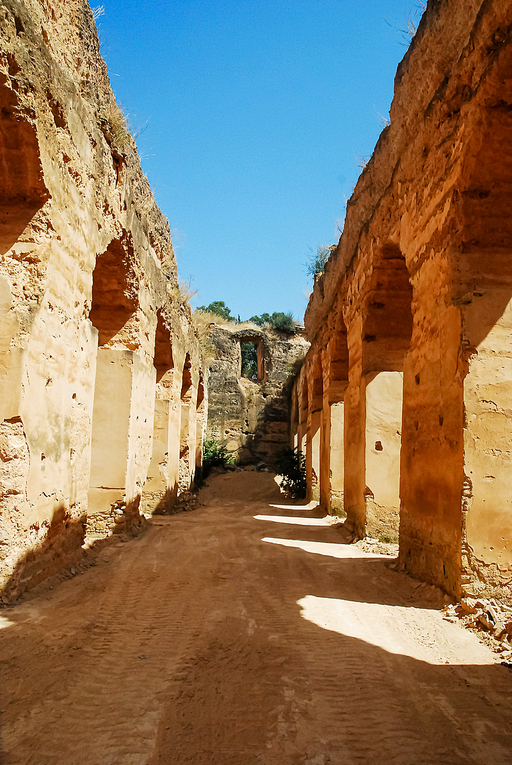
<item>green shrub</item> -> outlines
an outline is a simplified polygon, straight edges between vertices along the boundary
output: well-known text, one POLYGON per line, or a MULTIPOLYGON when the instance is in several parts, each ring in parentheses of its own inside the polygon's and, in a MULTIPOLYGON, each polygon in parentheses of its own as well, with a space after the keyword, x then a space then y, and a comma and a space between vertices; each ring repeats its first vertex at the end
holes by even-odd
POLYGON ((203 480, 207 477, 213 467, 220 466, 224 467, 229 464, 234 464, 234 460, 232 456, 228 454, 225 444, 220 443, 215 437, 205 438, 203 445, 202 476, 203 480))
POLYGON ((273 329, 290 333, 294 333, 296 329, 295 323, 292 312, 273 312, 273 314, 264 313, 260 316, 254 315, 248 320, 263 328, 268 325, 273 329))
POLYGON ((292 497, 298 499, 302 499, 306 497, 307 490, 306 475, 306 463, 304 454, 299 449, 285 449, 277 456, 276 469, 277 475, 282 478, 280 484, 282 489, 292 497))
POLYGON ((275 312, 271 315, 269 323, 272 329, 278 330, 286 332, 291 333, 295 332, 295 323, 291 312, 283 313, 285 312, 275 312))

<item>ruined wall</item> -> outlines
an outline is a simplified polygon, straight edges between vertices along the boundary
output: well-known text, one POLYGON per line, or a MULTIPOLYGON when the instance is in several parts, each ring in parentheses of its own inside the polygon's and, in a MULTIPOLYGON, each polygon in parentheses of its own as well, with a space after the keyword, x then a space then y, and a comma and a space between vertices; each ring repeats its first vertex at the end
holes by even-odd
POLYGON ((232 326, 212 324, 209 331, 210 341, 214 349, 214 358, 210 359, 208 386, 208 434, 225 444, 229 453, 242 463, 250 463, 256 459, 265 461, 272 467, 277 453, 289 445, 290 411, 289 405, 291 384, 295 373, 309 346, 308 342, 299 334, 293 335, 271 330, 262 330, 254 325, 232 326), (253 342, 258 348, 258 379, 249 379, 241 374, 242 359, 240 344, 244 342, 253 342))
MULTIPOLYGON (((394 404, 402 410, 400 462, 400 560, 414 574, 454 592, 495 590, 509 595, 512 578, 512 511, 508 489, 512 478, 510 443, 512 391, 510 386, 512 355, 510 328, 512 221, 509 208, 512 180, 510 149, 512 138, 512 6, 506 0, 430 0, 413 42, 397 72, 390 124, 383 132, 349 202, 343 234, 312 294, 304 321, 312 344, 296 394, 302 401, 298 431, 312 453, 317 430, 325 434, 330 428, 329 406, 336 401, 344 401, 344 505, 355 536, 365 534, 369 447, 367 443, 367 386, 382 373, 403 373, 403 391, 394 404)), ((327 438, 320 437, 320 497, 327 507, 330 501, 331 457, 327 438)))
POLYGON ((69 561, 80 552, 85 533, 103 535, 115 529, 136 529, 140 523, 140 502, 149 471, 152 482, 145 496, 145 510, 176 496, 181 464, 182 484, 193 480, 198 440, 196 408, 201 381, 199 347, 191 327, 190 310, 180 297, 168 222, 156 206, 138 158, 134 142, 113 97, 89 5, 82 0, 0 0, 0 163, 2 182, 0 190, 0 468, 1 491, 0 588, 15 594, 69 561), (180 443, 182 409, 187 413, 192 432, 180 443), (186 404, 181 401, 184 375, 189 386, 186 404))

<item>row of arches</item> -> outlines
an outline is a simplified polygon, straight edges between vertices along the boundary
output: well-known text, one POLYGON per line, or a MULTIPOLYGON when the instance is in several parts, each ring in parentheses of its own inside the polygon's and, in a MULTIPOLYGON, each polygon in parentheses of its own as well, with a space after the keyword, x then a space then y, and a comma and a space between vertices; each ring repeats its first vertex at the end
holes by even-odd
POLYGON ((0 514, 6 541, 0 556, 0 590, 16 594, 78 556, 85 536, 100 537, 116 531, 137 529, 144 513, 163 512, 192 487, 201 464, 203 431, 205 427, 205 392, 198 341, 192 329, 189 310, 178 297, 169 232, 153 201, 145 199, 144 226, 133 212, 133 177, 119 178, 109 161, 109 149, 96 125, 89 126, 96 137, 82 165, 104 169, 87 195, 78 177, 63 172, 60 140, 73 148, 76 169, 82 166, 73 135, 52 134, 49 151, 44 97, 37 117, 24 107, 8 76, 0 73, 0 165, 3 173, 0 197, 0 459, 0 514), (148 220, 156 222, 157 234, 149 232, 148 220))
POLYGON ((90 320, 97 331, 97 346, 91 448, 91 468, 88 504, 90 515, 100 512, 122 498, 126 505, 142 496, 142 507, 145 512, 163 512, 171 506, 180 492, 188 490, 193 486, 196 472, 201 466, 202 438, 205 423, 204 386, 198 364, 173 336, 169 307, 164 305, 149 316, 154 332, 154 346, 142 347, 140 328, 148 323, 138 301, 139 287, 130 239, 112 241, 106 252, 97 258, 93 276, 90 320))
POLYGON ((509 332, 512 294, 507 276, 489 277, 488 267, 498 255, 489 256, 484 274, 483 261, 471 271, 472 291, 456 302, 447 298, 453 291, 454 264, 461 254, 440 255, 444 262, 432 280, 432 260, 413 276, 397 244, 374 245, 361 254, 359 263, 345 278, 326 325, 313 342, 294 390, 294 444, 305 452, 309 495, 331 512, 341 508, 347 513, 347 527, 357 539, 367 534, 400 543, 400 560, 412 573, 455 594, 485 586, 505 587, 512 568, 512 528, 509 494, 503 490, 512 480, 509 409, 512 405, 509 371, 512 357, 512 336, 509 332))

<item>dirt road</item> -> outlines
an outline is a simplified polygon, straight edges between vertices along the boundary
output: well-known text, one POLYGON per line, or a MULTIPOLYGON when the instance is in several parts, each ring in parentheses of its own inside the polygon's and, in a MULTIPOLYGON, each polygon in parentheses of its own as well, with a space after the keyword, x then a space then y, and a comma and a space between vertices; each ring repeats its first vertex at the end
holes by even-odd
POLYGON ((193 512, 155 519, 142 537, 105 548, 88 571, 0 613, 2 764, 7 765, 299 765, 383 764, 411 765, 508 765, 512 757, 512 674, 471 634, 441 618, 438 594, 386 566, 386 560, 341 543, 341 535, 313 509, 288 506, 277 491, 270 475, 243 472, 214 477, 199 499, 205 504, 193 512))

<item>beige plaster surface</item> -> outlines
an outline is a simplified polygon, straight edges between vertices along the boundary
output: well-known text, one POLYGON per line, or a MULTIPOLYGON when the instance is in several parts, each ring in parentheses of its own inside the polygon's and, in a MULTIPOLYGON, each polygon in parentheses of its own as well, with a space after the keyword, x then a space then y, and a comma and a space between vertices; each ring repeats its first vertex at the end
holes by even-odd
POLYGON ((367 384, 366 389, 366 484, 371 493, 374 503, 379 506, 399 508, 400 502, 399 484, 400 480, 400 459, 403 379, 401 372, 382 372, 367 384))
MULTIPOLYGON (((0 557, 0 582, 8 597, 14 597, 46 574, 80 557, 86 528, 98 535, 139 525, 138 506, 151 462, 156 371, 154 362, 180 365, 188 353, 193 387, 197 388, 202 360, 189 306, 179 289, 168 222, 157 207, 139 161, 135 145, 111 90, 91 8, 80 0, 61 3, 54 0, 5 0, 0 7, 0 163, 3 171, 0 204, 0 428, 2 443, 0 507, 3 541, 0 557)), ((175 497, 178 478, 180 391, 174 386, 170 392, 168 492, 175 497)), ((193 422, 191 440, 195 458, 183 481, 191 485, 201 448, 201 434, 193 422)))

